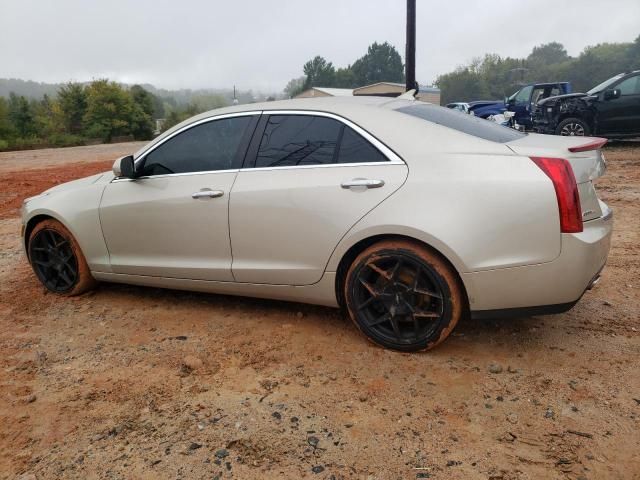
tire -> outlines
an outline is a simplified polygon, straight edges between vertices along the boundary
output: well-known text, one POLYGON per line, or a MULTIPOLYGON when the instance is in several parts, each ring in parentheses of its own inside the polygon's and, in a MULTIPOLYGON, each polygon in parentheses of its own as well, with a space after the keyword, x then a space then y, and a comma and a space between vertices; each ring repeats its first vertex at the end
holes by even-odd
POLYGON ((571 117, 565 119, 558 124, 555 131, 555 135, 568 136, 589 136, 591 132, 588 124, 584 120, 577 118, 571 117))
POLYGON ((463 288, 455 270, 439 255, 420 243, 406 240, 385 240, 377 243, 364 250, 352 263, 345 276, 344 297, 349 316, 362 333, 375 343, 386 348, 408 352, 431 349, 446 339, 454 328, 465 310, 466 300, 463 288))
POLYGON ((85 258, 76 240, 66 227, 56 220, 48 219, 37 224, 29 236, 28 255, 31 266, 38 279, 49 291, 64 296, 72 296, 79 295, 94 288, 98 284, 92 276, 85 258))

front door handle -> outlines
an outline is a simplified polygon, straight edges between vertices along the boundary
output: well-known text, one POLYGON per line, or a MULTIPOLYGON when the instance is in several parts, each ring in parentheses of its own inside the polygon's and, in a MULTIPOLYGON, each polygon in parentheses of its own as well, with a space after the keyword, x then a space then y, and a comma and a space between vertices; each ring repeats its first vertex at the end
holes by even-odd
POLYGON ((220 190, 214 190, 204 189, 199 191, 192 194, 192 198, 195 199, 217 198, 223 196, 224 192, 220 190))
POLYGON ((345 189, 356 187, 363 187, 368 189, 373 188, 378 188, 382 187, 386 183, 382 180, 376 179, 367 179, 358 178, 348 181, 344 181, 346 182, 341 183, 341 187, 345 189))

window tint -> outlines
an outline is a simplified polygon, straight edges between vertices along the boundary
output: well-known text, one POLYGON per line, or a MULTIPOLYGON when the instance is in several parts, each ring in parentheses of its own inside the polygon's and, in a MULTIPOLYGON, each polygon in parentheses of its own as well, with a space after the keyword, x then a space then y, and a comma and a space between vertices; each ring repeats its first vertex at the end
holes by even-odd
POLYGON ((267 122, 257 154, 256 167, 294 166, 299 165, 320 165, 334 163, 335 152, 342 126, 340 122, 329 118, 306 115, 272 115, 267 122))
POLYGON ((345 126, 340 144, 338 156, 338 163, 352 163, 375 162, 383 162, 389 160, 364 138, 349 127, 345 126))
POLYGON ((434 105, 423 103, 425 104, 407 106, 399 109, 397 111, 477 137, 487 140, 499 143, 504 143, 522 138, 527 135, 513 129, 499 125, 493 122, 453 110, 434 105))
POLYGON ((533 88, 533 86, 527 86, 523 88, 516 94, 515 99, 515 103, 518 104, 525 104, 529 102, 530 98, 533 88))
POLYGON ((640 76, 631 77, 626 79, 618 84, 615 88, 620 89, 622 96, 640 94, 640 76))
POLYGON ((245 116, 216 120, 195 126, 170 139, 147 155, 142 175, 146 176, 176 173, 186 173, 204 171, 223 170, 238 168, 235 159, 244 134, 252 120, 252 116, 245 116))

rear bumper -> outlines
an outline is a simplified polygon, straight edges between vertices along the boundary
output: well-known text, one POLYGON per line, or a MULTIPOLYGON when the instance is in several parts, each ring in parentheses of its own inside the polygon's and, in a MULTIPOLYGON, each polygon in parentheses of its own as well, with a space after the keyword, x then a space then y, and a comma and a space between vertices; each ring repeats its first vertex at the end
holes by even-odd
POLYGON ((584 231, 576 234, 562 234, 562 247, 560 255, 552 262, 535 265, 509 268, 463 274, 463 281, 467 287, 472 317, 481 318, 512 316, 524 316, 562 312, 568 310, 580 299, 584 292, 596 283, 605 264, 609 252, 613 223, 613 213, 605 204, 601 204, 603 211, 602 217, 584 223, 584 231))

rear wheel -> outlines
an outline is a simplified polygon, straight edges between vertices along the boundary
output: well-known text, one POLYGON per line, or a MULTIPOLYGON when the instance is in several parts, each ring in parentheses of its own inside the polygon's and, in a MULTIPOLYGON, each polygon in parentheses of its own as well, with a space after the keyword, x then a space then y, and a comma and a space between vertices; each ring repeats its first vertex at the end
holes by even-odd
POLYGON ((347 272, 344 292, 349 316, 362 332, 375 343, 388 348, 404 351, 430 350, 448 337, 462 315, 465 296, 456 273, 441 257, 426 247, 416 242, 400 240, 379 242, 366 249, 356 258, 347 272))
POLYGON ((587 123, 583 120, 576 118, 567 118, 558 124, 555 133, 562 136, 590 136, 590 129, 587 123))
POLYGON ((92 277, 84 256, 72 234, 57 220, 49 219, 37 224, 29 236, 28 250, 30 263, 38 279, 48 290, 57 294, 68 296, 78 295, 94 288, 97 282, 92 277))

